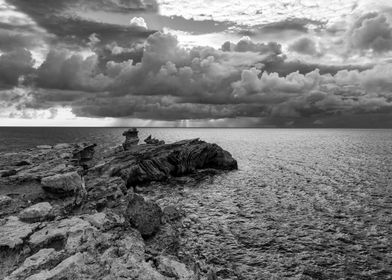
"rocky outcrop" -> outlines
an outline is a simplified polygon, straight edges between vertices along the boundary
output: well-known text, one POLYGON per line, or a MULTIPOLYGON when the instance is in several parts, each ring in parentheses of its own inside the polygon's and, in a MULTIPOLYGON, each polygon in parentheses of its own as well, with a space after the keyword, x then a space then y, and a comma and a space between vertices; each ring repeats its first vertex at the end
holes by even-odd
POLYGON ((171 177, 181 176, 194 173, 199 170, 206 169, 229 170, 237 169, 237 161, 232 157, 230 153, 224 150, 216 144, 207 143, 198 139, 180 141, 175 143, 156 146, 154 145, 142 145, 134 146, 123 152, 111 158, 105 160, 100 164, 99 173, 111 176, 118 176, 124 179, 127 183, 128 187, 139 185, 154 181, 164 181, 171 177))
POLYGON ((126 138, 124 144, 123 142, 123 146, 124 150, 128 150, 129 149, 133 146, 138 144, 139 143, 138 130, 135 128, 131 128, 123 133, 123 137, 124 135, 126 138))
POLYGON ((154 138, 153 139, 151 135, 150 135, 143 141, 147 144, 152 145, 161 145, 165 144, 165 141, 154 138))
POLYGON ((142 187, 148 183, 167 180, 173 177, 198 174, 202 176, 208 170, 231 170, 237 168, 237 163, 230 154, 218 146, 195 139, 166 144, 154 141, 149 144, 138 145, 137 129, 124 133, 127 138, 122 148, 112 149, 110 153, 95 154, 95 145, 83 144, 59 144, 52 146, 45 146, 19 153, 5 153, 0 155, 0 168, 2 176, 0 180, 0 279, 12 280, 27 279, 31 280, 46 279, 99 279, 108 280, 123 279, 168 280, 204 280, 202 273, 192 270, 178 258, 179 232, 185 213, 173 205, 166 206, 162 211, 157 202, 135 193, 132 187, 142 187))

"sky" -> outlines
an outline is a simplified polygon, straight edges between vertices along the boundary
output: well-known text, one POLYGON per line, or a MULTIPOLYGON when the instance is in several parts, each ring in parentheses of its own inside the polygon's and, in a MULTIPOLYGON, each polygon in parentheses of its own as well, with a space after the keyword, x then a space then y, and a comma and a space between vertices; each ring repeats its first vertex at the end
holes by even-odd
POLYGON ((0 0, 0 126, 162 126, 185 127, 231 127, 392 128, 392 5, 390 1, 372 0, 135 0, 0 0))

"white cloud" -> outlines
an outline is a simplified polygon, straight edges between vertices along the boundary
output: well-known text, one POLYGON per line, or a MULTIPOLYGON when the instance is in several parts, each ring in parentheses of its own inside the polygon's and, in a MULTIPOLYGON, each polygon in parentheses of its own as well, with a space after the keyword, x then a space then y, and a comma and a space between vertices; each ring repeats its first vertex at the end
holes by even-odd
POLYGON ((244 2, 237 0, 184 0, 180 1, 174 0, 159 0, 160 8, 160 12, 164 15, 171 16, 178 15, 190 19, 200 20, 231 21, 244 25, 252 26, 274 22, 283 21, 289 18, 308 18, 313 20, 330 21, 337 20, 346 15, 350 14, 353 6, 358 0, 332 0, 328 1, 322 0, 304 0, 300 1, 284 0, 248 0, 244 2))
POLYGON ((130 25, 134 27, 140 27, 138 28, 148 29, 148 27, 143 17, 135 17, 130 20, 130 25))

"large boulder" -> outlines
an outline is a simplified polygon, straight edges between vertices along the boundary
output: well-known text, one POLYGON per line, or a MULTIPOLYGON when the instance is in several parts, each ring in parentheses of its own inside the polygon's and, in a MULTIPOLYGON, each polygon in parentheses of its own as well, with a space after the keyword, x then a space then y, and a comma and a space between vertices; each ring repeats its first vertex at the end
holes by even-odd
POLYGON ((31 222, 45 221, 50 215, 53 208, 50 203, 46 202, 42 202, 31 206, 25 209, 20 212, 19 217, 22 221, 31 222))
POLYGON ((147 237, 151 236, 157 232, 161 224, 161 219, 163 214, 161 209, 155 202, 146 200, 142 196, 135 194, 133 194, 129 201, 127 211, 127 215, 131 224, 140 232, 142 236, 147 237))
POLYGON ((41 183, 44 189, 45 190, 52 193, 63 194, 74 194, 80 192, 84 187, 84 183, 82 177, 76 172, 71 172, 63 174, 59 174, 52 176, 46 177, 41 180, 41 183))

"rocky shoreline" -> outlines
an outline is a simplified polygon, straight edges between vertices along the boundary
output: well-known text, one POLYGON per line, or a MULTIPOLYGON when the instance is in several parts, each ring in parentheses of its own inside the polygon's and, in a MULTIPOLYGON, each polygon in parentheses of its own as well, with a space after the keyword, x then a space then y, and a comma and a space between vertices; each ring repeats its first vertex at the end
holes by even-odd
POLYGON ((167 144, 160 140, 149 137, 144 141, 148 144, 138 144, 137 130, 129 130, 123 134, 126 138, 124 144, 101 153, 95 153, 96 144, 60 144, 53 146, 42 145, 36 148, 16 153, 0 153, 0 278, 9 280, 24 279, 187 279, 216 279, 215 273, 195 260, 183 260, 178 257, 178 234, 186 214, 175 205, 168 205, 162 208, 156 203, 140 194, 144 188, 153 188, 154 184, 174 181, 185 181, 189 178, 202 178, 207 174, 237 169, 237 163, 228 152, 215 144, 209 144, 198 139, 188 140, 167 144))

